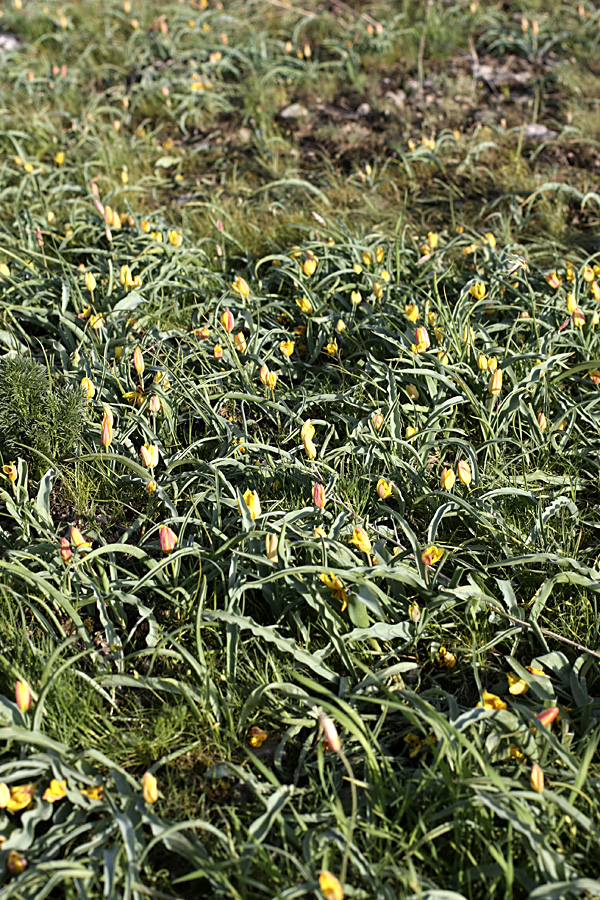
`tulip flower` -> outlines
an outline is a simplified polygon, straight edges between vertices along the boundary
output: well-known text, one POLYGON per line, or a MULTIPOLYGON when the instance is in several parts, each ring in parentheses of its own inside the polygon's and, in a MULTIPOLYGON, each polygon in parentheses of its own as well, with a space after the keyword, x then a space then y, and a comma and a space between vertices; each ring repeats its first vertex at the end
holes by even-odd
POLYGON ((153 413, 159 413, 161 406, 161 401, 157 394, 151 396, 149 403, 149 410, 153 413))
POLYGON ((158 465, 159 457, 158 445, 146 443, 140 448, 140 451, 144 465, 148 468, 153 469, 158 465))
POLYGON ((585 324, 585 316, 582 310, 578 306, 574 311, 572 317, 572 322, 575 327, 583 327, 585 324))
POLYGON ((590 286, 590 291, 595 301, 600 301, 600 285, 595 280, 590 286))
POLYGON ((16 482, 18 475, 18 471, 14 461, 11 461, 8 465, 4 465, 2 468, 3 473, 6 474, 10 482, 16 482))
POLYGON ((418 429, 414 426, 408 425, 405 429, 405 437, 407 440, 411 438, 416 434, 417 434, 418 429))
POLYGON ((329 749, 334 753, 339 754, 342 748, 342 745, 335 725, 332 719, 323 712, 319 712, 319 722, 329 749))
POLYGON ((355 527, 353 530, 353 535, 350 542, 356 545, 362 552, 368 553, 372 550, 372 545, 366 531, 361 527, 355 527))
POLYGON ((223 350, 222 345, 218 343, 214 345, 213 351, 213 355, 216 360, 220 360, 223 354, 223 350))
POLYGON ((376 490, 381 500, 384 500, 391 496, 393 492, 393 487, 392 483, 387 481, 382 477, 377 482, 376 490))
POLYGON ((29 710, 31 706, 31 690, 27 681, 17 681, 15 687, 15 697, 17 706, 23 713, 29 710))
POLYGON ((172 230, 168 231, 167 235, 169 242, 172 246, 177 247, 181 246, 183 239, 182 234, 176 231, 172 230))
POLYGON ((154 493, 156 491, 157 487, 157 483, 153 478, 146 483, 145 490, 145 492, 148 494, 154 493))
POLYGON ((381 413, 377 412, 373 416, 371 421, 373 426, 376 431, 380 430, 384 423, 384 418, 381 413))
POLYGON ((141 348, 139 346, 135 348, 133 356, 134 367, 137 373, 140 377, 140 379, 143 374, 145 369, 145 364, 141 348))
POLYGON ((380 283, 376 281, 373 285, 373 292, 377 300, 381 300, 383 296, 383 289, 380 283))
POLYGON ((311 438, 305 438, 303 442, 306 455, 309 460, 314 460, 317 456, 317 450, 315 445, 311 438))
POLYGON ((161 550, 166 553, 169 553, 173 551, 178 541, 178 537, 175 533, 169 526, 162 524, 159 528, 159 535, 161 550))
POLYGON ((309 315, 313 313, 313 307, 311 302, 307 297, 303 297, 295 300, 300 309, 304 314, 309 315))
POLYGON ((486 293, 486 285, 480 282, 476 282, 469 288, 469 292, 475 299, 480 300, 484 298, 486 293))
POLYGON ((548 727, 552 724, 559 714, 559 707, 551 707, 537 714, 536 717, 544 727, 548 727))
POLYGON ((526 681, 514 673, 507 673, 507 677, 509 688, 509 693, 515 696, 523 695, 528 692, 529 686, 526 681))
POLYGON ((465 486, 469 486, 472 480, 472 474, 471 469, 469 463, 461 459, 457 465, 457 471, 460 482, 465 486))
POLYGON ((544 783, 544 774, 542 769, 537 763, 533 765, 530 774, 530 783, 533 790, 538 793, 543 793, 545 784, 544 783))
POLYGON ((267 365, 263 364, 260 369, 259 376, 262 383, 266 385, 268 381, 268 378, 270 371, 267 365))
POLYGON ((92 294, 96 287, 96 278, 92 272, 87 272, 85 275, 85 283, 87 288, 92 294))
POLYGON ((43 800, 52 803, 54 803, 62 799, 66 796, 66 781, 59 781, 56 779, 52 779, 49 787, 45 791, 43 795, 43 800))
POLYGON ((300 431, 300 436, 303 441, 307 439, 312 439, 315 434, 315 430, 310 419, 307 419, 303 424, 300 431))
POLYGON ((482 371, 486 371, 488 367, 488 360, 486 356, 482 353, 478 355, 478 369, 482 371))
POLYGON ((416 329, 416 335, 415 337, 417 352, 423 352, 430 347, 430 339, 427 331, 425 327, 421 326, 416 329))
POLYGON ((87 399, 92 399, 95 394, 95 387, 92 381, 89 378, 85 377, 81 380, 80 384, 86 398, 87 399))
POLYGON ((21 856, 17 850, 10 850, 7 855, 6 860, 6 866, 10 875, 19 875, 26 870, 28 864, 27 859, 23 856, 21 856))
POLYGON ((547 419, 544 413, 540 412, 538 415, 537 419, 540 430, 542 431, 546 430, 547 426, 547 419))
POLYGON ((546 280, 549 285, 554 289, 558 289, 562 281, 555 270, 546 275, 546 280))
POLYGON ((267 385, 272 391, 277 383, 278 378, 278 374, 273 371, 269 371, 267 379, 267 385))
POLYGON ((268 739, 268 733, 262 729, 257 726, 253 726, 250 730, 248 738, 248 742, 251 747, 256 749, 261 747, 264 742, 268 739))
POLYGON ((227 309, 222 313, 221 320, 222 324, 224 328, 227 333, 231 333, 234 327, 235 323, 233 315, 231 311, 227 309))
POLYGON ((326 504, 325 487, 319 483, 315 483, 313 487, 313 493, 312 491, 313 501, 315 506, 322 509, 326 504))
POLYGON ((150 772, 146 771, 141 780, 143 798, 147 804, 153 804, 157 802, 158 798, 158 783, 156 777, 150 772))
POLYGON ((234 342, 235 348, 238 353, 242 353, 246 352, 247 347, 247 343, 244 334, 241 332, 235 335, 234 342))
MULTIPOLYGON (((261 506, 258 492, 247 489, 243 495, 243 499, 250 513, 250 515, 253 520, 261 515, 261 506)), ((241 506, 240 511, 241 513, 241 506)))
POLYGON ((309 277, 315 273, 317 267, 318 261, 316 257, 307 254, 307 258, 305 260, 302 264, 302 268, 305 275, 309 277))
POLYGON ((567 295, 566 305, 567 303, 567 310, 569 314, 573 314, 577 307, 577 301, 575 296, 572 292, 567 295))
POLYGON ((494 373, 497 369, 498 366, 496 357, 490 357, 487 361, 487 369, 490 373, 494 373))
POLYGON ((344 900, 344 895, 343 888, 337 877, 327 870, 323 870, 319 876, 319 887, 324 898, 324 900, 344 900))
POLYGON ((64 536, 61 540, 61 546, 60 553, 62 558, 65 563, 69 563, 72 557, 72 552, 69 541, 64 536))
POLYGON ((273 562, 276 562, 278 558, 278 536, 274 534, 268 534, 265 538, 265 552, 268 559, 273 562))
POLYGON ((84 538, 81 532, 76 526, 71 527, 70 536, 71 541, 76 548, 82 552, 91 549, 92 544, 84 538))
MULTIPOLYGON (((339 578, 331 572, 329 573, 324 573, 319 576, 320 581, 326 585, 332 592, 333 597, 338 600, 342 601, 342 606, 341 610, 342 612, 347 608, 348 594, 344 588, 342 583, 339 578)), ((315 529, 315 537, 320 537, 325 538, 327 536, 323 529, 315 529)))
POLYGON ((441 475, 440 480, 440 484, 442 489, 446 491, 451 491, 454 486, 456 478, 454 471, 452 469, 444 468, 441 475))
POLYGON ((490 380, 488 388, 489 393, 493 396, 499 396, 502 390, 502 370, 497 369, 493 373, 492 377, 490 380))
POLYGON ((112 413, 106 406, 102 422, 101 442, 104 447, 108 448, 113 440, 112 421, 112 413))
POLYGON ((444 555, 444 551, 440 548, 434 545, 430 545, 422 551, 421 558, 424 565, 431 566, 436 565, 444 555))
POLYGON ((289 358, 292 354, 295 346, 295 342, 290 339, 280 342, 279 347, 280 352, 285 356, 289 358))
POLYGON ((327 538, 327 533, 324 528, 320 527, 315 528, 313 535, 316 538, 327 538))
POLYGON ((483 694, 483 702, 478 702, 477 707, 482 707, 487 710, 503 710, 507 708, 507 704, 499 697, 484 689, 483 694))
POLYGON ((413 303, 405 305, 405 314, 410 322, 416 322, 418 318, 419 314, 419 309, 417 305, 413 303))
POLYGON ((250 294, 250 289, 248 284, 244 278, 240 276, 236 276, 231 286, 233 291, 245 300, 250 294))

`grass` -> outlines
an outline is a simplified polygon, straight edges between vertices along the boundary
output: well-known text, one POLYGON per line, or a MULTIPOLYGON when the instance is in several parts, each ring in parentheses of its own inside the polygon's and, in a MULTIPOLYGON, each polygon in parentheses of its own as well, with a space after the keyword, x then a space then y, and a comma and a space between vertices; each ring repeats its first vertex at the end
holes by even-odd
POLYGON ((0 345, 0 448, 3 480, 0 489, 0 882, 6 898, 280 898, 444 900, 598 898, 600 779, 598 584, 600 315, 597 11, 585 3, 345 3, 185 0, 164 4, 89 0, 62 7, 15 0, 3 8, 0 26, 20 42, 0 55, 0 345), (31 703, 14 693, 16 680, 30 684, 31 703))

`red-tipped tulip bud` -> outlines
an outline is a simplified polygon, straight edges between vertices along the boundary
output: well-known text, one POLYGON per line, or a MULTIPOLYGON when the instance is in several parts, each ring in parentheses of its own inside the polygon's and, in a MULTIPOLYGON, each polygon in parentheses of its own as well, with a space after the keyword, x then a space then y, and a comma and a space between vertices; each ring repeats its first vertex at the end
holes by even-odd
POLYGON ((226 310, 222 313, 221 320, 224 328, 226 332, 231 333, 233 330, 235 324, 233 315, 230 310, 226 310))
POLYGON ((315 483, 313 487, 313 501, 315 506, 322 509, 326 504, 326 500, 325 489, 323 485, 319 483, 315 483))
POLYGON ((536 717, 541 723, 545 727, 549 727, 555 720, 559 714, 559 707, 551 707, 537 714, 536 717))
POLYGON ((28 711, 31 706, 31 692, 30 687, 27 681, 17 681, 15 687, 15 695, 16 703, 19 709, 24 712, 28 711))
POLYGON ((161 406, 161 402, 159 397, 155 393, 150 399, 149 404, 149 408, 152 413, 159 413, 161 406))
POLYGON ((111 444, 113 436, 112 425, 112 413, 109 411, 105 411, 102 422, 101 441, 104 447, 108 447, 111 444))
POLYGON ((457 465, 457 470, 459 479, 462 484, 466 486, 470 485, 472 478, 472 474, 470 466, 465 460, 460 460, 457 465))
POLYGON ((168 553, 173 551, 178 540, 177 536, 171 528, 165 525, 161 525, 159 528, 160 545, 163 552, 168 553))
POLYGON ((61 556, 65 563, 67 563, 71 560, 72 556, 72 552, 68 538, 62 537, 61 540, 61 548, 60 550, 61 556))

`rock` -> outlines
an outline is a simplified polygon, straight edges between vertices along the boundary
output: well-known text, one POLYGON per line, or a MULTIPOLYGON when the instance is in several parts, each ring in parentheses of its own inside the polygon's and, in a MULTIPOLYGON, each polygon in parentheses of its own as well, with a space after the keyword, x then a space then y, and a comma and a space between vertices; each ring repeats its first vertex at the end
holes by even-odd
POLYGON ((359 105, 355 113, 360 117, 365 117, 369 116, 371 112, 371 108, 369 104, 365 102, 359 105))
POLYGON ((539 141, 550 140, 557 137, 557 132, 549 129, 545 126, 541 124, 528 124, 523 129, 523 136, 525 140, 539 141))
POLYGON ((20 39, 14 34, 4 32, 0 32, 0 52, 9 52, 16 49, 21 43, 20 39))
POLYGON ((292 103, 279 112, 279 118, 286 120, 293 120, 305 117, 309 115, 308 109, 300 103, 292 103))
POLYGON ((399 109, 403 109, 405 105, 407 97, 406 93, 403 89, 399 89, 395 91, 390 90, 386 92, 385 97, 391 101, 399 109))

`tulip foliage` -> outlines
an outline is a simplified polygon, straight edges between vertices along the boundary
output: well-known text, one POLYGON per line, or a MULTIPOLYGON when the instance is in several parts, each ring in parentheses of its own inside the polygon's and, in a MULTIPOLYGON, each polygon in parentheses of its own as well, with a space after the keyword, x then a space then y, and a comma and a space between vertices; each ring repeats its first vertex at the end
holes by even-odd
MULTIPOLYGON (((25 40, 15 56, 0 57, 9 122, 3 138, 6 188, 0 186, 0 456, 0 890, 5 897, 237 897, 535 897, 599 896, 600 816, 597 521, 600 445, 600 260, 583 238, 564 251, 533 238, 550 186, 511 203, 515 231, 455 210, 434 224, 398 219, 398 200, 422 182, 438 190, 451 169, 461 186, 494 142, 476 151, 453 133, 419 138, 352 173, 332 169, 371 213, 363 220, 334 212, 334 175, 284 174, 278 148, 293 122, 302 143, 302 109, 269 118, 262 107, 309 84, 306 96, 353 78, 357 90, 375 59, 386 63, 410 34, 423 55, 440 23, 478 17, 477 46, 494 58, 507 28, 513 38, 503 50, 543 67, 561 17, 536 25, 443 3, 427 4, 426 22, 389 4, 304 4, 301 11, 264 2, 90 3, 103 27, 75 4, 63 10, 13 0, 6 20, 25 40), (261 103, 247 103, 239 123, 243 151, 229 152, 225 123, 256 82, 261 103), (394 219, 378 214, 389 189, 394 219)), ((564 42, 571 56, 598 23, 583 7, 564 42)), ((592 191, 578 197, 582 221, 600 201, 592 191)))

